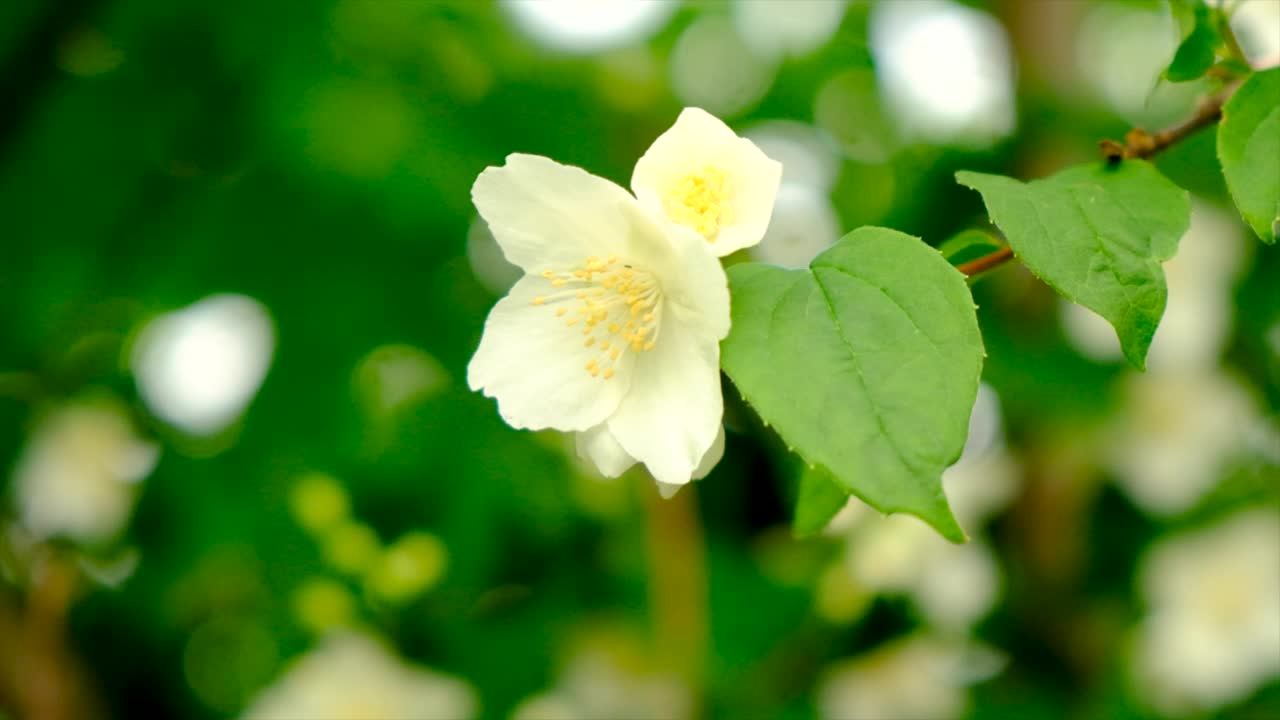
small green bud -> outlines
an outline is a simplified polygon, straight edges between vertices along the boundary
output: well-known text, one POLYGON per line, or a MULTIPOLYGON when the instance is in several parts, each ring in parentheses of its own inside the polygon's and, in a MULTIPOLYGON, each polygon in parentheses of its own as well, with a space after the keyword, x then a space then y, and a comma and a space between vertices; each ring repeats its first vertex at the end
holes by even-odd
POLYGON ((290 508, 299 525, 312 534, 321 535, 347 518, 350 510, 350 502, 345 490, 336 479, 324 473, 312 472, 303 476, 295 483, 290 496, 290 508))
POLYGON ((412 532, 403 536, 390 546, 373 566, 366 578, 366 587, 375 596, 394 603, 403 603, 419 595, 438 583, 445 573, 448 559, 447 549, 436 536, 423 532, 412 532))
POLYGON ((295 617, 300 626, 318 635, 334 627, 350 625, 355 613, 355 601, 351 593, 343 584, 331 579, 319 577, 311 577, 295 589, 292 596, 292 606, 295 617))
POLYGON ((323 554, 326 562, 339 571, 351 575, 360 575, 367 571, 376 558, 380 550, 379 539, 370 527, 356 521, 348 521, 330 530, 323 538, 323 554))

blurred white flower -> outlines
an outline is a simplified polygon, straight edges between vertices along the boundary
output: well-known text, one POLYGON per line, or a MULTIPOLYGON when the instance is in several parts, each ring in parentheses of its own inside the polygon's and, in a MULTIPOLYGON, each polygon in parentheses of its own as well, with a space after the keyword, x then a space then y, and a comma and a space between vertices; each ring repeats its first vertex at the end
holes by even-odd
POLYGON ((679 720, 693 717, 693 703, 689 688, 674 676, 654 671, 646 666, 633 644, 624 634, 596 632, 587 636, 573 655, 553 688, 523 701, 512 714, 513 720, 628 720, 632 718, 662 718, 666 720, 679 720))
POLYGON ((133 348, 130 363, 137 380, 139 393, 147 405, 157 416, 192 434, 211 435, 224 429, 241 415, 260 387, 270 366, 275 344, 274 328, 269 313, 261 304, 247 296, 223 294, 208 297, 183 309, 157 317, 142 329, 133 348))
POLYGON ((425 668, 408 664, 390 653, 382 644, 367 636, 350 633, 336 633, 329 636, 317 647, 296 661, 275 684, 265 689, 253 700, 243 716, 245 720, 348 720, 463 720, 477 716, 477 702, 474 692, 465 682, 425 668))
POLYGON ((1246 53, 1255 68, 1273 67, 1280 62, 1280 3, 1273 0, 1246 0, 1238 3, 1231 17, 1231 24, 1242 48, 1246 53))
MULTIPOLYGON (((815 598, 819 607, 860 607, 850 599, 857 595, 893 594, 906 596, 933 627, 954 632, 965 632, 992 610, 1000 592, 1001 575, 990 548, 978 536, 962 546, 950 543, 917 518, 906 515, 882 516, 854 498, 836 518, 847 534, 843 572, 830 574, 818 590, 831 596, 815 598)), ((991 515, 1008 505, 1018 488, 1017 466, 1004 450, 998 398, 989 386, 982 384, 971 416, 968 442, 960 460, 943 474, 943 489, 962 528, 975 536, 991 515)))
POLYGON ((870 21, 870 41, 885 102, 902 125, 902 134, 932 141, 983 144, 1012 132, 1016 119, 1013 96, 1013 69, 1008 37, 999 22, 988 13, 948 0, 916 0, 912 2, 887 2, 875 4, 870 21))
POLYGON ((789 0, 785 2, 762 2, 758 0, 738 0, 732 4, 732 16, 738 32, 752 49, 764 56, 771 57, 786 55, 800 56, 813 52, 828 43, 838 30, 847 7, 847 0, 789 0))
POLYGON ((839 218, 827 194, 812 187, 788 182, 781 185, 770 224, 762 242, 750 251, 753 257, 762 261, 785 267, 806 268, 813 258, 834 243, 841 235, 839 218))
POLYGON ((391 414, 420 402, 444 390, 450 382, 448 373, 434 356, 422 349, 402 344, 392 344, 376 347, 356 364, 351 382, 357 398, 369 414, 374 416, 391 414))
POLYGON ((925 635, 916 635, 890 643, 862 656, 842 661, 829 667, 820 680, 817 701, 819 717, 829 720, 918 720, 947 720, 964 716, 969 704, 967 687, 998 672, 1004 660, 993 650, 980 646, 948 642, 925 635))
POLYGON ((948 502, 962 527, 971 532, 977 532, 991 516, 1005 508, 1017 493, 1019 486, 1019 468, 1013 457, 1005 450, 1003 423, 998 395, 990 385, 981 382, 971 414, 966 442, 960 459, 943 473, 943 486, 948 502))
POLYGON ((1260 433, 1263 421, 1247 388, 1228 375, 1215 371, 1159 371, 1126 376, 1123 388, 1124 395, 1104 455, 1120 487, 1142 510, 1157 516, 1170 516, 1190 509, 1221 480, 1231 461, 1247 453, 1250 439, 1260 433))
POLYGON ((698 108, 685 108, 673 126, 657 138, 636 164, 631 180, 632 190, 641 203, 675 223, 692 229, 704 238, 715 255, 722 256, 759 243, 768 228, 781 181, 782 164, 766 156, 752 141, 738 136, 718 118, 698 108))
POLYGON ((1147 6, 1125 3, 1099 3, 1091 5, 1075 35, 1075 56, 1079 72, 1106 104, 1130 122, 1150 119, 1149 99, 1158 77, 1171 60, 1178 44, 1176 22, 1166 8, 1153 4, 1147 6))
POLYGON ((670 0, 505 0, 502 5, 522 31, 541 43, 554 49, 576 53, 591 53, 640 41, 662 28, 680 4, 670 0))
POLYGON ((496 295, 503 295, 519 280, 523 273, 518 267, 507 261, 495 239, 483 219, 478 216, 473 219, 467 233, 466 250, 468 262, 473 274, 483 287, 496 295))
POLYGON ((1272 509, 1254 509, 1239 513, 1211 527, 1159 541, 1143 559, 1140 571, 1141 591, 1149 612, 1137 628, 1132 668, 1137 692, 1156 709, 1168 715, 1200 714, 1244 698, 1267 682, 1280 676, 1280 518, 1272 509))
POLYGON ((729 18, 713 13, 704 13, 682 31, 670 53, 669 76, 671 89, 684 104, 701 107, 721 116, 728 116, 742 112, 760 101, 768 91, 775 77, 776 62, 756 54, 736 30, 729 18))
POLYGON ((767 156, 782 163, 784 183, 802 185, 826 194, 831 191, 841 171, 841 159, 836 142, 827 132, 811 125, 790 120, 769 120, 752 126, 745 135, 767 156))
POLYGON ((687 228, 660 220, 623 189, 603 179, 539 156, 514 154, 503 167, 485 169, 473 186, 473 199, 508 259, 527 273, 491 311, 479 346, 468 367, 468 386, 497 399, 502 418, 513 427, 581 432, 579 450, 606 475, 615 476, 636 462, 643 462, 659 484, 682 485, 694 478, 717 448, 723 410, 719 372, 719 341, 729 330, 729 297, 725 272, 702 238, 687 228))
POLYGON ((1000 577, 993 555, 985 543, 976 539, 961 545, 950 543, 917 518, 904 515, 881 517, 869 514, 864 522, 850 534, 846 557, 849 573, 855 585, 875 594, 906 594, 929 623, 941 629, 965 631, 993 609, 998 596, 1000 577))
POLYGON ((91 544, 109 540, 123 529, 132 511, 138 491, 138 481, 150 473, 158 459, 159 447, 139 438, 124 408, 113 400, 99 398, 70 403, 54 409, 38 421, 14 469, 14 490, 22 523, 35 537, 65 536, 80 542, 91 544))

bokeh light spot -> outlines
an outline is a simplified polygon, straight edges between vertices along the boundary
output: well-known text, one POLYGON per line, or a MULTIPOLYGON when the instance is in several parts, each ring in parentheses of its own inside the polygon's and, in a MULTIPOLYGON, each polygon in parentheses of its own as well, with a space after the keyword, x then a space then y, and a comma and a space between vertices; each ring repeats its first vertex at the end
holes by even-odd
POLYGON ((672 89, 684 104, 699 107, 722 117, 737 115, 757 104, 766 94, 773 82, 775 71, 773 64, 754 55, 727 18, 710 15, 701 17, 683 32, 673 49, 670 60, 670 80, 672 89))
POLYGON ((350 501, 345 490, 335 478, 323 473, 313 472, 305 475, 298 480, 291 490, 289 499, 290 509, 298 523, 309 532, 319 535, 334 528, 349 516, 350 501))
POLYGON ((1015 125, 1012 61, 1008 38, 1000 24, 987 13, 946 0, 922 0, 879 3, 872 12, 870 34, 881 87, 890 107, 903 126, 904 134, 932 141, 982 145, 1011 133, 1015 125))
POLYGON ((138 336, 131 355, 131 367, 136 377, 140 394, 150 410, 162 419, 193 435, 212 435, 224 429, 241 415, 263 382, 274 352, 275 338, 273 324, 266 308, 253 299, 239 295, 218 295, 209 297, 181 310, 158 317, 146 325, 138 336))
POLYGON ((295 618, 300 626, 315 634, 320 635, 334 628, 350 625, 355 615, 355 600, 350 591, 340 582, 327 578, 313 577, 306 580, 294 590, 292 597, 292 607, 295 618))
POLYGON ((661 28, 680 5, 672 0, 507 0, 501 4, 520 29, 536 41, 552 49, 572 53, 591 53, 642 40, 661 28))
POLYGON ((444 545, 436 536, 423 532, 413 532, 402 537, 389 547, 367 577, 368 588, 375 595, 391 602, 405 602, 422 593, 437 583, 444 574, 447 566, 448 554, 444 545))

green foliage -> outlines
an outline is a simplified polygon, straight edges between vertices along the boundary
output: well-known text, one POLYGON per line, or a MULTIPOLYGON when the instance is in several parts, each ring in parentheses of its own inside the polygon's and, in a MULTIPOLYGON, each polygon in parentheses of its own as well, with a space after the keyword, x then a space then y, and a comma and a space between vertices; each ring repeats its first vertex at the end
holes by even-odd
MULTIPOLYGON (((1091 153, 1101 136, 1118 136, 1127 122, 1172 129, 1191 116, 1195 98, 1248 78, 1224 21, 1235 0, 1180 0, 1191 22, 1175 41, 1149 47, 1142 23, 1169 0, 1081 0, 1026 23, 1022 2, 850 3, 824 48, 755 57, 738 37, 742 12, 787 2, 682 3, 653 37, 593 52, 545 48, 514 19, 532 3, 331 1, 311 5, 242 2, 0 2, 0 63, 10 83, 0 122, 0 719, 28 716, 22 696, 93 700, 93 708, 64 707, 63 716, 242 717, 246 704, 294 685, 284 675, 337 629, 367 631, 415 667, 429 667, 470 683, 491 719, 536 696, 589 685, 592 698, 651 685, 695 665, 687 693, 701 717, 850 717, 825 707, 834 670, 850 662, 887 671, 894 638, 942 630, 959 642, 973 630, 1007 657, 1004 671, 967 691, 935 679, 927 687, 968 696, 968 716, 1158 718, 1131 680, 1138 629, 1155 608, 1138 595, 1137 570, 1152 542, 1244 507, 1276 508, 1279 489, 1268 424, 1280 408, 1280 257, 1273 249, 1241 253, 1231 196, 1267 240, 1275 240, 1275 71, 1258 73, 1227 107, 1221 131, 1188 135, 1155 155, 1158 169, 1197 198, 1198 217, 1168 278, 1170 299, 1189 311, 1160 333, 1202 365, 1170 373, 1153 360, 1149 393, 1118 392, 1138 376, 1103 359, 1060 324, 1061 301, 1017 261, 972 286, 987 359, 981 360, 999 417, 985 431, 976 414, 969 458, 945 475, 956 514, 974 543, 950 548, 914 519, 886 518, 853 502, 847 529, 795 543, 784 524, 815 534, 875 472, 806 458, 794 507, 788 501, 800 463, 785 451, 798 423, 832 456, 878 447, 868 397, 946 418, 952 448, 971 394, 977 350, 970 300, 936 253, 910 238, 894 249, 879 280, 887 289, 932 298, 940 286, 964 301, 928 317, 975 339, 962 351, 899 367, 859 387, 851 357, 829 356, 840 372, 810 375, 815 355, 843 349, 799 339, 796 308, 739 291, 737 334, 767 321, 775 308, 789 329, 773 346, 730 337, 725 360, 767 365, 734 377, 783 440, 729 397, 725 456, 710 475, 657 506, 701 526, 653 521, 641 473, 603 483, 574 458, 573 441, 507 428, 489 401, 466 388, 466 364, 511 270, 477 218, 468 192, 477 174, 515 150, 590 168, 625 186, 635 160, 684 105, 700 102, 677 85, 731 91, 754 65, 768 72, 762 96, 717 114, 785 163, 787 180, 829 205, 842 229, 889 226, 939 245, 942 259, 963 266, 1005 241, 966 227, 979 198, 949 181, 959 167, 1030 179, 1091 153), (176 436, 137 390, 129 346, 151 318, 230 291, 261 302, 279 333, 268 375, 241 418, 207 443, 176 436), (989 142, 917 136, 899 107, 884 103, 896 89, 941 98, 933 86, 887 77, 869 30, 877 15, 920 5, 920 13, 980 14, 1019 51, 1017 81, 985 72, 1008 92, 1020 122, 989 142), (140 438, 160 449, 153 473, 125 487, 138 505, 117 539, 103 548, 32 538, 21 469, 54 458, 47 474, 98 477, 100 442, 82 438, 49 456, 40 451, 48 410, 108 393, 140 438), (940 604, 992 597, 976 628, 943 624, 875 579, 907 577, 940 604), (1141 111, 1141 94, 1180 43, 1191 75, 1205 65, 1197 9, 1219 19, 1215 63, 1195 82, 1161 83, 1160 93, 1141 111), (996 574, 963 581, 964 562, 922 562, 921 554, 988 547, 996 574), (1146 506, 1138 489, 1149 475, 1162 497, 1190 486, 1213 488, 1172 516, 1146 506), (1179 389, 1237 379, 1261 420, 1212 392, 1179 389), (612 637, 624 662, 612 673, 596 645, 612 637), (974 520, 965 487, 995 502, 974 520), (679 652, 685 638, 708 637, 703 658, 679 652), (730 39, 734 52, 717 59, 716 40, 730 39), (684 582, 690 602, 663 596, 684 582)), ((843 305, 840 321, 816 304, 828 330, 862 330, 902 358, 912 348, 910 332, 878 320, 877 294, 843 305)), ((789 277, 815 289, 850 240, 815 265, 817 270, 788 273, 750 265, 732 271, 736 289, 789 277)), ((1250 699, 1189 711, 1188 717, 1273 717, 1280 675, 1250 699)), ((58 506, 100 509, 95 485, 61 494, 58 506)), ((912 59, 936 64, 926 80, 963 44, 936 43, 912 59)), ((904 448, 937 443, 934 429, 914 429, 904 448)), ((898 684, 864 675, 860 695, 898 684)), ((773 218, 782 231, 797 208, 780 206, 773 218)), ((923 678, 913 656, 896 678, 923 678)), ((214 391, 222 372, 209 372, 200 391, 214 391)), ((1001 43, 982 42, 979 55, 996 57, 1001 43)), ((914 487, 891 476, 882 481, 903 493, 914 487)))
POLYGON ((1004 245, 1000 240, 989 233, 974 229, 967 229, 949 238, 940 245, 938 249, 951 264, 957 266, 978 259, 998 250, 1004 245))
POLYGON ((1180 30, 1181 41, 1169 66, 1163 74, 1164 78, 1173 82, 1182 82, 1194 80, 1204 75, 1215 64, 1216 50, 1222 41, 1216 25, 1216 11, 1198 0, 1174 0, 1171 5, 1180 30))
POLYGON ((1218 133, 1218 153, 1229 190, 1244 219, 1264 242, 1274 243, 1280 231, 1280 68, 1273 68, 1252 76, 1239 88, 1223 108, 1223 116, 1218 133))
POLYGON ((1116 329, 1125 356, 1135 367, 1144 368, 1146 353, 1165 308, 1167 292, 1161 263, 1174 255, 1179 240, 1190 224, 1190 197, 1143 161, 1125 161, 1115 165, 1094 164, 1072 167, 1048 178, 1025 183, 1006 177, 963 171, 957 174, 958 182, 981 193, 993 222, 1004 232, 1015 253, 1030 270, 1064 296, 1106 318, 1116 329))
POLYGON ((841 487, 883 512, 905 512, 919 516, 955 542, 964 537, 948 507, 940 485, 940 473, 960 456, 982 364, 982 346, 972 299, 963 278, 937 252, 907 234, 869 226, 853 231, 812 261, 809 271, 792 271, 750 262, 730 268, 733 328, 722 346, 724 368, 748 401, 806 461, 826 467, 841 487))
POLYGON ((831 473, 821 466, 810 466, 801 474, 792 530, 797 538, 802 538, 820 533, 847 502, 848 496, 831 473))

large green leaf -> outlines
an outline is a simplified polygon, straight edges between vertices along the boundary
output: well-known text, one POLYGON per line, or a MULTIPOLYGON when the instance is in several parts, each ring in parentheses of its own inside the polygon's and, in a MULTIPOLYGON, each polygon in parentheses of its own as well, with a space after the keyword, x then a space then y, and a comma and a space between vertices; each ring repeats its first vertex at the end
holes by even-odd
POLYGON ((941 485, 941 472, 958 458, 963 446, 981 370, 983 352, 973 301, 964 278, 939 253, 916 238, 883 228, 860 228, 814 259, 809 270, 787 270, 756 263, 737 264, 728 270, 733 298, 733 327, 722 347, 724 368, 750 404, 807 462, 825 467, 845 491, 852 493, 883 512, 907 512, 923 519, 952 541, 965 538, 949 509, 941 485))
POLYGON ((1143 368, 1149 345, 1165 308, 1167 292, 1161 263, 1172 257, 1190 222, 1190 197, 1144 161, 1129 160, 1113 165, 1095 164, 1072 167, 1046 179, 1024 183, 1011 178, 964 171, 957 173, 958 182, 981 193, 992 221, 1003 231, 1016 256, 1035 274, 1068 299, 1090 309, 1107 319, 1116 329, 1125 357, 1138 368, 1143 368))
POLYGON ((1274 68, 1251 76, 1225 105, 1218 133, 1218 151, 1227 185, 1243 217, 1263 241, 1273 244, 1280 233, 1280 68, 1274 68))

